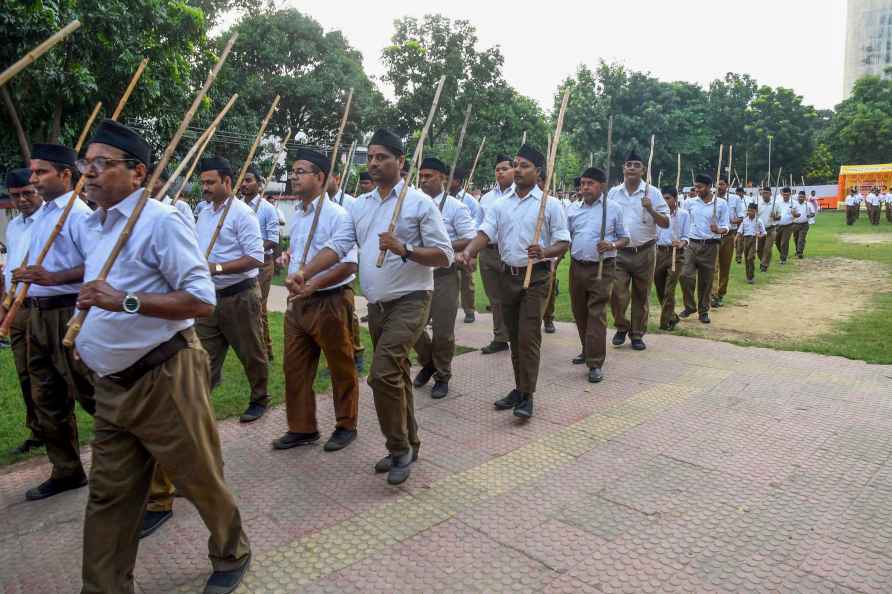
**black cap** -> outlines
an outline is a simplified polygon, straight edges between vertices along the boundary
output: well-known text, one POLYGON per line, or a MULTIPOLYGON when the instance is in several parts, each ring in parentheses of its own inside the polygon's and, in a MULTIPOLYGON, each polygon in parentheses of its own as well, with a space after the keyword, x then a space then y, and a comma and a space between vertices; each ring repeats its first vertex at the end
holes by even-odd
POLYGON ((762 192, 771 192, 772 190, 773 189, 769 186, 762 186, 761 191, 762 192))
POLYGON ((745 189, 741 186, 738 186, 736 189, 736 193, 745 193, 745 189))
POLYGON ((317 166, 326 176, 330 170, 331 162, 328 156, 321 152, 306 148, 302 148, 297 151, 297 153, 294 160, 301 160, 310 162, 317 166))
POLYGON ((523 144, 518 151, 517 156, 525 159, 533 163, 537 167, 545 167, 545 157, 541 152, 529 144, 523 144))
POLYGON ((459 181, 464 181, 467 175, 467 172, 464 167, 456 166, 453 176, 453 179, 459 181))
POLYGON ((787 186, 786 186, 781 189, 782 194, 783 193, 789 193, 791 192, 791 188, 787 186))
POLYGON ((756 203, 754 202, 747 204, 747 208, 750 209, 754 210, 758 210, 758 207, 756 203))
POLYGON ((419 169, 425 169, 432 170, 448 175, 448 168, 445 163, 436 157, 429 156, 424 158, 421 165, 419 169))
POLYGON ((224 157, 213 156, 201 160, 199 164, 200 173, 211 171, 217 171, 221 177, 233 177, 233 172, 230 162, 224 157))
POLYGON ((636 150, 632 149, 627 155, 624 162, 637 161, 643 163, 643 160, 636 150))
POLYGON ((677 189, 673 186, 665 186, 661 188, 661 193, 665 195, 666 194, 670 195, 676 198, 677 200, 678 194, 677 189))
POLYGON ((720 181, 728 182, 728 177, 725 175, 720 175, 719 180, 720 181))
POLYGON ((577 189, 579 189, 581 185, 581 178, 582 177, 578 176, 574 178, 574 187, 577 189))
POLYGON ((247 168, 246 174, 250 173, 254 176, 255 180, 259 180, 263 178, 260 172, 256 166, 252 164, 252 165, 247 168))
POLYGON ((379 145, 384 147, 391 151, 396 156, 402 156, 405 152, 405 147, 400 137, 390 130, 381 128, 377 130, 373 135, 368 145, 379 145))
POLYGON ((695 178, 695 183, 700 183, 708 185, 712 185, 713 181, 712 177, 706 174, 698 174, 695 178))
POLYGON ((31 170, 27 168, 20 168, 9 170, 6 175, 6 188, 21 188, 30 185, 31 170))
POLYGON ((606 176, 604 172, 600 169, 595 167, 588 167, 580 176, 580 178, 586 178, 603 183, 607 182, 606 181, 606 176))
POLYGON ((803 190, 800 190, 798 194, 801 196, 805 196, 806 194, 807 193, 803 190))
POLYGON ((513 159, 511 157, 501 153, 500 153, 496 155, 494 166, 496 166, 501 163, 504 162, 513 162, 513 159))
POLYGON ((129 156, 147 165, 151 164, 151 147, 143 137, 131 128, 109 119, 105 119, 101 122, 93 136, 86 146, 96 143, 103 144, 120 149, 129 156))
POLYGON ((77 153, 72 149, 64 145, 52 144, 34 144, 31 153, 31 158, 48 161, 73 168, 77 159, 77 153))
POLYGON ((372 177, 371 176, 367 171, 364 171, 359 174, 359 179, 362 181, 372 181, 372 177))

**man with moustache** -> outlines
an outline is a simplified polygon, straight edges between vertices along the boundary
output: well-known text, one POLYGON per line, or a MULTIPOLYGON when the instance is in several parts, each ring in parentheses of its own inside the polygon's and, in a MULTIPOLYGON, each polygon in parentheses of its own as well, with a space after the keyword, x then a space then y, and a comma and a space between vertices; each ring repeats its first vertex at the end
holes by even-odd
POLYGON ((728 191, 729 187, 727 177, 721 175, 717 185, 718 199, 726 201, 729 211, 729 232, 722 236, 718 256, 718 261, 712 285, 711 307, 722 307, 723 299, 727 292, 731 264, 734 254, 734 247, 737 236, 737 228, 746 213, 746 204, 739 194, 730 195, 728 191))
POLYGON ((678 194, 676 188, 667 186, 662 189, 663 197, 670 209, 670 227, 658 229, 656 266, 654 272, 654 282, 655 290, 661 309, 659 328, 666 331, 673 331, 679 322, 679 316, 675 313, 676 286, 683 267, 685 248, 689 241, 690 225, 690 215, 685 209, 678 206, 678 194))
POLYGON ((799 216, 798 205, 793 202, 791 189, 788 186, 781 189, 782 199, 776 203, 777 210, 779 211, 780 217, 777 223, 777 231, 775 237, 775 243, 778 250, 781 264, 785 265, 788 259, 790 242, 792 238, 794 229, 794 221, 799 216))
POLYGON ((757 215, 765 228, 766 234, 763 240, 759 241, 758 250, 758 257, 760 261, 760 272, 767 272, 771 262, 773 245, 775 241, 777 224, 781 217, 780 210, 774 200, 771 187, 766 186, 761 189, 761 200, 758 205, 758 210, 757 215))
POLYGON ((359 190, 361 194, 366 194, 370 192, 375 189, 375 184, 370 174, 366 171, 360 173, 359 178, 359 190))

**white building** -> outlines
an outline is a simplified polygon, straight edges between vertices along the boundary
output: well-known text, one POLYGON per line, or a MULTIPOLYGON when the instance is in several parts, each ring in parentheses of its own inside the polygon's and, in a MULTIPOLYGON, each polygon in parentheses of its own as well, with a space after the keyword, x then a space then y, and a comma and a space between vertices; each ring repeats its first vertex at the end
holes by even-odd
POLYGON ((892 0, 848 0, 845 61, 844 72, 844 92, 846 97, 850 96, 855 82, 866 75, 884 75, 886 68, 892 67, 892 0))

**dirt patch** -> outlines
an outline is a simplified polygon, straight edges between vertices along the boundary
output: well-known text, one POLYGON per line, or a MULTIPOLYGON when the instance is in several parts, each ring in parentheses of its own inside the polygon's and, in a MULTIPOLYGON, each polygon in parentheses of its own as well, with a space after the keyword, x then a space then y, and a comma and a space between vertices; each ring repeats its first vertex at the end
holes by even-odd
POLYGON ((876 293, 892 290, 892 275, 886 266, 873 262, 840 258, 821 258, 793 262, 798 268, 791 274, 786 275, 763 287, 756 287, 746 301, 711 311, 711 326, 702 326, 694 315, 680 327, 705 337, 723 340, 743 340, 784 342, 815 337, 828 332, 835 323, 846 319, 855 312, 868 306, 876 293))
POLYGON ((892 235, 888 234, 840 234, 839 238, 842 242, 861 245, 881 244, 886 243, 892 243, 892 235))

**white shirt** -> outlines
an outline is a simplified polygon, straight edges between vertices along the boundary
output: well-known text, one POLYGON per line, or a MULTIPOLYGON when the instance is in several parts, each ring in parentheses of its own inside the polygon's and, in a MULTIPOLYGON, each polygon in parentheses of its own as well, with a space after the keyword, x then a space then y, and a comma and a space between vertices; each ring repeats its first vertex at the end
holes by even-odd
POLYGON ((761 218, 755 217, 751 220, 747 215, 743 220, 738 230, 739 235, 744 236, 744 237, 757 235, 761 237, 765 236, 766 232, 766 228, 761 218))
POLYGON ((776 226, 777 221, 771 216, 780 214, 780 211, 775 203, 773 206, 773 199, 769 199, 769 201, 765 203, 764 199, 760 199, 758 203, 758 217, 763 223, 766 228, 771 228, 776 226))
POLYGON ((778 211, 782 218, 778 221, 778 225, 785 226, 792 224, 798 213, 798 203, 793 202, 792 197, 788 201, 781 198, 776 204, 778 211))
POLYGON ((19 268, 28 253, 31 236, 31 231, 36 221, 42 214, 44 208, 42 203, 34 213, 28 217, 20 214, 10 221, 6 229, 6 245, 7 249, 6 262, 3 273, 4 281, 4 290, 8 291, 12 287, 11 280, 13 270, 19 268))
POLYGON ((470 194, 466 192, 460 190, 460 196, 456 195, 456 198, 460 200, 469 210, 472 219, 476 220, 478 216, 478 212, 480 207, 478 201, 470 194))
MULTIPOLYGON (((80 198, 76 198, 73 206, 59 234, 55 239, 42 264, 46 270, 53 272, 74 268, 84 264, 85 258, 92 245, 88 232, 81 223, 93 212, 80 198)), ((68 192, 52 200, 44 203, 42 215, 32 224, 28 256, 28 265, 34 265, 45 243, 59 219, 72 193, 68 192)), ((76 294, 80 291, 81 283, 73 283, 64 285, 49 286, 31 285, 28 293, 29 297, 40 297, 69 294, 76 294)))
POLYGON ((798 215, 794 219, 793 223, 805 223, 809 222, 810 215, 813 216, 813 212, 811 210, 811 206, 806 202, 800 202, 797 200, 795 204, 798 215))
POLYGON ((487 211, 494 207, 498 201, 514 192, 515 186, 513 183, 503 191, 497 183, 494 188, 481 197, 478 206, 477 216, 475 221, 479 230, 484 221, 487 211))
MULTIPOLYGON (((257 217, 260 228, 261 236, 263 241, 269 241, 278 244, 279 240, 279 220, 278 213, 275 207, 258 194, 251 200, 249 205, 257 217)), ((266 256, 273 255, 274 249, 263 249, 266 256)))
POLYGON ((845 202, 847 206, 857 206, 861 204, 862 199, 860 195, 850 195, 846 197, 845 202))
POLYGON ((352 205, 356 199, 351 195, 346 193, 342 190, 339 190, 335 197, 333 199, 334 202, 345 209, 349 210, 352 205))
POLYGON ((867 195, 866 200, 867 203, 874 206, 878 206, 881 202, 879 196, 872 192, 867 195))
MULTIPOLYGON (((235 197, 230 197, 232 203, 218 237, 208 258, 208 262, 221 263, 233 261, 245 256, 249 256, 261 263, 264 261, 264 252, 258 220, 249 206, 235 197)), ((212 204, 200 211, 196 226, 201 253, 205 254, 226 204, 225 200, 217 210, 212 204)), ((212 277, 216 289, 220 290, 244 280, 258 277, 258 268, 253 268, 242 273, 216 275, 212 277)))
MULTIPOLYGON (((313 239, 307 254, 307 262, 311 262, 321 249, 329 246, 333 237, 348 230, 352 223, 346 209, 326 198, 324 203, 313 239)), ((310 204, 305 212, 303 208, 303 203, 299 202, 295 209, 290 230, 290 249, 291 257, 289 265, 289 275, 298 272, 305 247, 319 201, 318 196, 310 204)), ((354 245, 340 261, 354 264, 358 262, 356 245, 354 245)), ((341 282, 324 287, 323 290, 336 288, 351 283, 355 278, 356 274, 352 274, 341 282)), ((325 273, 327 269, 317 274, 325 273)))
MULTIPOLYGON (((176 291, 186 291, 204 303, 215 304, 215 293, 206 262, 195 240, 195 234, 188 216, 156 200, 148 200, 129 238, 108 274, 107 281, 112 287, 127 293, 144 293, 164 294, 176 291)), ((86 365, 101 377, 121 371, 129 367, 154 348, 171 338, 178 332, 193 326, 194 320, 166 320, 156 317, 109 311, 94 306, 89 311, 83 327, 76 340, 77 352, 86 365)), ((90 229, 94 240, 85 263, 85 282, 96 279, 135 207, 143 190, 139 189, 107 211, 99 208, 82 223, 90 229)))
POLYGON ((691 217, 691 226, 689 238, 699 240, 720 239, 722 235, 711 232, 710 226, 714 223, 721 229, 729 230, 729 212, 728 203, 724 199, 714 196, 708 203, 699 198, 689 201, 687 209, 691 217))
MULTIPOLYGON (((380 197, 379 188, 357 198, 348 212, 352 223, 348 229, 338 233, 329 246, 343 259, 356 243, 359 249, 360 282, 364 294, 371 303, 392 301, 413 292, 422 290, 433 291, 433 268, 408 260, 404 261, 396 254, 387 250, 382 268, 376 266, 379 253, 379 234, 387 232, 399 194, 405 182, 401 180, 385 198, 380 197)), ((449 266, 454 262, 454 253, 441 215, 437 207, 428 196, 410 186, 405 197, 395 231, 396 236, 401 242, 420 247, 433 247, 439 249, 447 258, 449 266)))
POLYGON ((691 219, 690 214, 686 209, 678 207, 673 215, 670 212, 670 226, 667 228, 658 228, 657 246, 671 246, 674 240, 688 242, 690 238, 690 225, 691 219))
MULTIPOLYGON (((566 213, 568 230, 572 239, 570 249, 571 257, 576 260, 591 262, 599 261, 599 254, 596 246, 601 239, 601 226, 604 206, 602 202, 603 194, 590 205, 583 200, 577 201, 569 206, 566 213)), ((614 242, 621 238, 629 239, 630 235, 623 225, 623 212, 619 206, 608 202, 604 240, 614 242)), ((602 253, 604 258, 616 257, 616 250, 602 253)))
MULTIPOLYGON (((186 201, 182 200, 177 200, 177 202, 173 205, 176 209, 187 217, 192 223, 194 228, 194 214, 186 201)), ((172 199, 168 196, 164 196, 160 203, 167 205, 171 205, 171 201, 172 199)))
POLYGON ((731 218, 742 219, 746 217, 747 203, 746 197, 740 197, 736 193, 728 196, 729 214, 729 218, 730 230, 735 231, 738 227, 738 223, 734 223, 731 218))
MULTIPOLYGON (((527 253, 528 247, 532 245, 543 191, 535 184, 528 194, 522 199, 517 196, 516 190, 499 201, 486 213, 486 217, 479 230, 487 235, 490 242, 499 243, 501 261, 510 266, 519 267, 526 266, 529 260, 527 253)), ((566 215, 560 203, 556 198, 549 196, 546 203, 544 220, 539 241, 540 246, 547 248, 558 242, 571 240, 566 215)))
MULTIPOLYGON (((476 238, 477 228, 471 217, 469 209, 462 203, 452 196, 448 196, 441 212, 450 241, 453 242, 466 239, 470 240, 476 238)), ((437 197, 432 199, 435 205, 439 208, 440 201, 444 198, 441 192, 437 197)))
MULTIPOLYGON (((631 241, 628 247, 637 247, 657 238, 657 226, 655 220, 649 213, 645 213, 640 201, 644 196, 646 183, 642 180, 636 190, 630 196, 624 183, 612 188, 608 194, 608 203, 619 204, 623 210, 623 219, 624 225, 631 235, 631 241)), ((647 185, 647 194, 651 201, 654 209, 658 214, 669 215, 669 208, 659 189, 652 185, 647 185)))

